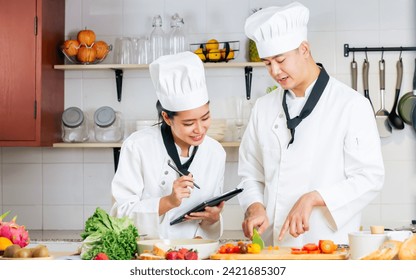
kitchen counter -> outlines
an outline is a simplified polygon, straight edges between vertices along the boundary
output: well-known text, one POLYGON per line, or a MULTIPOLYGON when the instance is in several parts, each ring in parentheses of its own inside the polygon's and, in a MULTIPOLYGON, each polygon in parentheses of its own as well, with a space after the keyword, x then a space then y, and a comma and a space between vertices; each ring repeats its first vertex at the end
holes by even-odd
MULTIPOLYGON (((31 241, 29 247, 34 247, 40 244, 46 245, 52 254, 54 258, 61 259, 79 259, 79 256, 71 256, 78 252, 82 241, 80 236, 81 230, 29 230, 29 234, 31 241)), ((242 231, 234 230, 228 230, 224 232, 222 237, 220 240, 220 245, 228 242, 236 242, 241 240, 248 241, 244 236, 242 231)))
MULTIPOLYGON (((81 242, 80 233, 83 231, 77 230, 29 230, 29 234, 31 241, 35 243, 46 242, 81 242)), ((236 230, 225 230, 220 240, 221 243, 231 241, 237 241, 246 239, 242 231, 236 230)))

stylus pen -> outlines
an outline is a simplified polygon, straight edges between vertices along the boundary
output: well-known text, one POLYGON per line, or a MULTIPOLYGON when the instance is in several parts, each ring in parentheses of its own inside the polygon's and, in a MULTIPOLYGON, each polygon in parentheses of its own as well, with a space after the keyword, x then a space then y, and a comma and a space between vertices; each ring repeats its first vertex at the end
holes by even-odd
MULTIPOLYGON (((180 175, 183 176, 187 176, 184 174, 173 165, 171 163, 169 159, 168 164, 168 165, 180 175)), ((194 182, 193 181, 194 187, 195 187, 199 189, 201 188, 194 182)))

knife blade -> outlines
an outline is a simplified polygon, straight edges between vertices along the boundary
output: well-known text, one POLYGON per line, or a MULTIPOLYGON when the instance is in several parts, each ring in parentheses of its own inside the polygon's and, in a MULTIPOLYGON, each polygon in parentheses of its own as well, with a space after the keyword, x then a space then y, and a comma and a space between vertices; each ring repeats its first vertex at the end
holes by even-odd
POLYGON ((252 243, 254 244, 258 244, 260 246, 261 250, 263 249, 265 245, 264 246, 264 242, 261 237, 261 236, 258 232, 256 228, 253 229, 252 243))

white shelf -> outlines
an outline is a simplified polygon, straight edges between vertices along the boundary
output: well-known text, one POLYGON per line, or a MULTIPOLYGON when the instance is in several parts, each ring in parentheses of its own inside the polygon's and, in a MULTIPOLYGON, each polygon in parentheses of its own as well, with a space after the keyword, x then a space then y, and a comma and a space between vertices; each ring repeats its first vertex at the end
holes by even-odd
MULTIPOLYGON (((54 143, 53 146, 55 148, 119 148, 122 146, 122 142, 108 143, 99 142, 94 142, 74 143, 68 143, 64 142, 66 143, 54 143)), ((223 147, 239 147, 240 143, 241 142, 220 142, 223 147)))

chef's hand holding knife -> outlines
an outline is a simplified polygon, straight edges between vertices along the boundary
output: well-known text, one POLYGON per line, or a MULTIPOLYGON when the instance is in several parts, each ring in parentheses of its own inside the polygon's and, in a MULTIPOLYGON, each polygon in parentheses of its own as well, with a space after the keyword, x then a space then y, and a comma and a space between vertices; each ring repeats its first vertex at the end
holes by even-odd
MULTIPOLYGON (((287 232, 294 237, 297 237, 309 230, 309 219, 314 206, 324 206, 326 205, 318 191, 312 191, 301 196, 294 205, 287 216, 279 235, 278 240, 282 240, 284 236, 287 232)), ((252 239, 253 232, 253 228, 257 228, 260 235, 268 228, 269 224, 266 211, 264 207, 261 203, 254 203, 247 209, 242 226, 245 236, 252 239)))
POLYGON ((242 228, 245 236, 250 239, 252 239, 253 233, 253 228, 257 228, 259 234, 261 234, 268 228, 269 224, 269 222, 265 208, 262 203, 256 202, 249 206, 245 214, 245 217, 242 224, 242 228))

